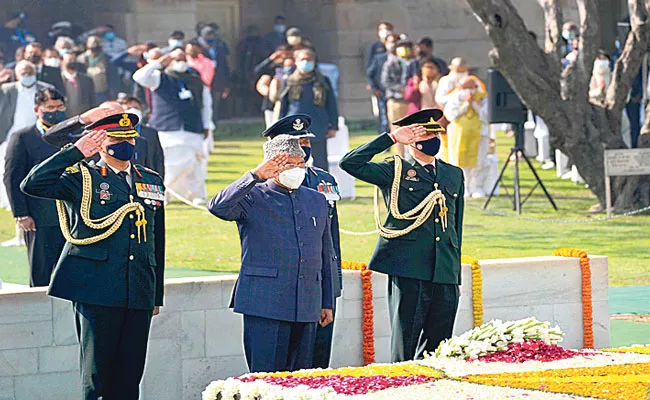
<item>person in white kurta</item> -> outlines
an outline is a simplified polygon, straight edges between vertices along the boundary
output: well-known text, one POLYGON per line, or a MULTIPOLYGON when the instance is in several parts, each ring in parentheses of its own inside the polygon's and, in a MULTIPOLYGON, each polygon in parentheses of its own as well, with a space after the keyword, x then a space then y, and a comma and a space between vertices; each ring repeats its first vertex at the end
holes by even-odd
POLYGON ((486 195, 478 179, 485 179, 490 143, 489 131, 487 121, 487 95, 481 82, 476 76, 468 76, 461 79, 456 88, 448 95, 444 113, 449 123, 447 131, 449 154, 449 163, 462 169, 465 176, 465 195, 478 197, 486 195))
MULTIPOLYGON (((186 131, 182 125, 177 128, 168 130, 159 129, 159 137, 165 156, 165 185, 167 189, 167 196, 174 196, 185 202, 191 202, 196 205, 205 204, 206 195, 207 159, 212 142, 205 136, 199 133, 186 131)), ((179 48, 156 60, 149 59, 149 63, 134 73, 133 78, 135 82, 155 92, 161 85, 161 75, 166 72, 163 68, 170 68, 173 72, 184 73, 188 70, 185 61, 185 52, 179 48)), ((212 98, 208 87, 202 86, 202 101, 201 117, 206 135, 211 135, 212 121, 212 98)), ((191 98, 184 84, 178 96, 184 100, 191 98)))

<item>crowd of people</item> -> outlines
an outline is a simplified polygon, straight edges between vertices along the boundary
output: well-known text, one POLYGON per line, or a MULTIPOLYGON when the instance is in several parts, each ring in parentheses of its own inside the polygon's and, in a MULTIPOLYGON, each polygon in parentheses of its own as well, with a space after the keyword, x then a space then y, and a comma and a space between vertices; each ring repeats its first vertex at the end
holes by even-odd
MULTIPOLYGON (((195 27, 196 37, 188 38, 183 30, 172 30, 166 43, 144 42, 129 46, 126 41, 118 36, 112 25, 103 25, 83 33, 67 20, 54 24, 50 33, 42 42, 28 29, 26 14, 18 13, 9 17, 0 32, 0 158, 4 155, 10 137, 15 133, 36 123, 33 101, 36 91, 51 86, 65 98, 65 111, 44 122, 47 128, 109 102, 116 101, 133 103, 137 100, 140 110, 140 128, 156 130, 155 140, 149 146, 163 151, 150 159, 164 160, 163 167, 150 165, 164 175, 169 195, 197 205, 206 204, 205 182, 208 158, 221 109, 221 102, 229 97, 233 83, 244 81, 251 91, 247 106, 260 103, 268 126, 284 116, 305 112, 313 117, 312 129, 315 134, 312 155, 315 166, 328 170, 326 139, 334 136, 338 127, 338 114, 335 81, 337 70, 334 65, 318 63, 317 52, 298 27, 287 28, 285 17, 275 17, 272 31, 262 37, 255 26, 248 27, 237 46, 236 68, 230 68, 230 50, 220 35, 219 25, 212 23, 200 23, 195 27)), ((0 188, 0 204, 7 209, 10 205, 4 189, 0 188)))
MULTIPOLYGON (((390 22, 383 22, 378 25, 377 35, 380 39, 370 45, 366 60, 366 78, 372 97, 372 104, 378 118, 378 133, 389 132, 397 128, 395 122, 418 111, 435 108, 444 111, 443 127, 447 128, 447 133, 442 135, 441 149, 436 157, 463 169, 465 176, 465 196, 482 197, 489 194, 497 178, 496 139, 495 131, 490 129, 487 119, 487 94, 485 85, 478 77, 470 73, 470 68, 466 60, 459 57, 452 59, 449 64, 434 55, 434 44, 432 38, 424 37, 414 42, 405 34, 400 34, 390 22)), ((397 153, 406 157, 405 149, 397 144, 397 153)))

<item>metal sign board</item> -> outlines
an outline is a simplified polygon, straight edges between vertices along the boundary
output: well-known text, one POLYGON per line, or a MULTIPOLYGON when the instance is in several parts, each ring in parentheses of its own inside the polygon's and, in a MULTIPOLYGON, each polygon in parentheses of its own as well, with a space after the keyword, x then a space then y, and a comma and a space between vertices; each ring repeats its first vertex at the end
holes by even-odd
POLYGON ((650 148, 644 148, 640 149, 627 149, 605 150, 604 154, 605 176, 622 176, 645 175, 650 175, 650 148))

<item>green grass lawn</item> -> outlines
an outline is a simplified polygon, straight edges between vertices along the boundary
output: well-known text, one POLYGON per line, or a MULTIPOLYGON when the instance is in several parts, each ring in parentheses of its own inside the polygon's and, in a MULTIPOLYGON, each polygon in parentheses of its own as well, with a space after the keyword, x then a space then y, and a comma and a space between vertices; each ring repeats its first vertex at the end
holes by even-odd
MULTIPOLYGON (((482 210, 483 200, 468 199, 465 214, 463 253, 482 259, 550 255, 557 247, 577 247, 594 254, 610 256, 610 285, 650 285, 650 260, 648 227, 650 222, 650 215, 628 217, 605 222, 560 224, 547 221, 559 219, 567 220, 599 218, 603 215, 591 216, 584 212, 597 201, 585 186, 557 179, 554 171, 540 171, 542 178, 560 208, 559 212, 554 212, 539 188, 524 206, 523 217, 540 219, 548 222, 498 216, 482 210)), ((235 272, 239 267, 240 252, 238 234, 235 224, 221 221, 204 211, 195 209, 179 203, 171 203, 167 213, 167 263, 171 268, 169 276, 185 276, 202 275, 202 271, 235 272)), ((217 141, 209 163, 208 193, 212 195, 258 164, 262 156, 262 138, 246 138, 239 140, 229 138, 217 141)), ((357 181, 357 198, 339 202, 341 228, 352 231, 369 231, 374 229, 371 186, 357 181)), ((21 250, 0 249, 0 257, 7 260, 0 265, 0 278, 8 282, 25 283, 27 275, 26 257, 20 258, 21 250)), ((376 240, 376 235, 362 236, 342 235, 342 253, 345 260, 368 261, 376 240)), ((13 220, 9 212, 0 211, 0 240, 6 240, 13 235, 13 220)), ((502 195, 490 204, 489 210, 513 214, 510 199, 502 195)), ((351 146, 355 147, 373 137, 372 132, 358 132, 351 137, 351 146)), ((499 136, 500 165, 508 153, 512 140, 499 136)), ((533 175, 522 167, 522 184, 524 194, 533 184, 533 175)), ((512 167, 506 173, 506 185, 512 185, 512 167)))

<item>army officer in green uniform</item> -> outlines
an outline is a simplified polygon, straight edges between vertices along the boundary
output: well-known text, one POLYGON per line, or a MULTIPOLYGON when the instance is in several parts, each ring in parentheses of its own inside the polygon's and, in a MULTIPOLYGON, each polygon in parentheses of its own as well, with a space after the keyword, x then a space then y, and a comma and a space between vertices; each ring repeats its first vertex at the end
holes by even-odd
POLYGON ((348 153, 341 161, 341 168, 353 176, 378 187, 390 212, 383 226, 379 219, 378 200, 375 193, 375 215, 380 235, 369 265, 369 269, 389 275, 388 299, 392 333, 391 342, 391 361, 397 362, 421 358, 424 352, 433 352, 444 339, 451 337, 458 304, 461 279, 460 261, 463 215, 464 180, 462 170, 435 158, 440 146, 439 134, 444 130, 436 122, 443 114, 440 110, 432 109, 418 112, 396 122, 400 127, 390 134, 384 134, 348 153), (387 150, 397 142, 408 147, 413 158, 412 163, 394 155, 381 162, 371 162, 374 156, 387 150))
POLYGON ((122 113, 104 118, 85 128, 87 134, 32 169, 20 186, 27 195, 56 200, 60 226, 66 243, 54 271, 48 293, 52 296, 71 301, 75 313, 77 337, 80 343, 80 361, 83 399, 124 400, 138 400, 139 386, 143 373, 151 318, 158 313, 163 300, 164 242, 164 183, 156 172, 130 163, 133 153, 138 117, 133 114, 122 113), (98 152, 101 160, 96 163, 83 161, 98 152))

